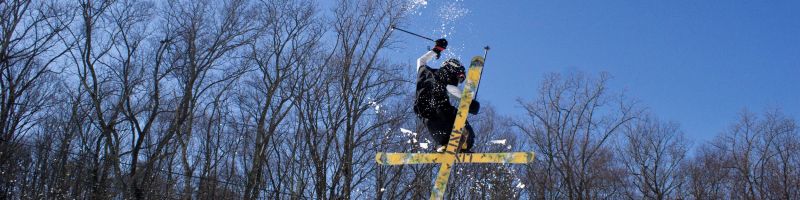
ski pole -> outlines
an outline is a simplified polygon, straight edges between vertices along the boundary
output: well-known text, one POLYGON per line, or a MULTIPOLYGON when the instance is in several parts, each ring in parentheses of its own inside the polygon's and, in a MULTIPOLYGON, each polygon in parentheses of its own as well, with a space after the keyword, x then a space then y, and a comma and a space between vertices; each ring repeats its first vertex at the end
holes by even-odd
POLYGON ((485 52, 484 55, 484 62, 485 62, 488 52, 490 49, 490 48, 488 45, 484 47, 485 52))
MULTIPOLYGON (((488 53, 488 52, 490 49, 490 47, 488 45, 484 47, 484 58, 483 56, 484 60, 484 65, 485 67, 485 63, 488 53)), ((475 95, 474 99, 477 99, 479 90, 481 88, 476 88, 475 95)), ((483 73, 482 72, 479 78, 479 79, 482 78, 483 73)), ((481 68, 481 71, 483 71, 483 68, 481 68)))
MULTIPOLYGON (((474 137, 471 135, 466 134, 459 142, 458 146, 459 150, 460 150, 462 146, 463 146, 467 139, 467 137, 474 137)), ((484 54, 483 58, 484 62, 484 67, 485 65, 486 58, 487 56, 490 48, 488 45, 484 47, 484 54)), ((479 87, 475 89, 475 94, 473 100, 476 100, 478 96, 478 93, 480 88, 479 87)), ((479 81, 482 77, 482 74, 483 68, 481 68, 481 74, 479 77, 479 81)), ((464 131, 464 133, 468 133, 469 132, 464 131)))
POLYGON ((398 28, 394 25, 392 25, 391 28, 394 29, 399 30, 401 31, 415 36, 435 42, 433 39, 417 34, 403 29, 398 28))

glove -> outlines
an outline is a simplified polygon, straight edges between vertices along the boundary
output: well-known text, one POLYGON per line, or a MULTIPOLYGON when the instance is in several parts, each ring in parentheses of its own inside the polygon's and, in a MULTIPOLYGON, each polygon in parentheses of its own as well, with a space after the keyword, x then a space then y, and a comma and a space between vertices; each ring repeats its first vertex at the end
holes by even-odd
POLYGON ((439 59, 442 51, 445 50, 448 44, 447 40, 443 38, 439 39, 434 42, 436 43, 434 48, 432 48, 432 51, 436 53, 436 58, 439 59))
POLYGON ((477 115, 480 109, 480 104, 477 100, 473 100, 470 105, 469 112, 470 114, 477 115))

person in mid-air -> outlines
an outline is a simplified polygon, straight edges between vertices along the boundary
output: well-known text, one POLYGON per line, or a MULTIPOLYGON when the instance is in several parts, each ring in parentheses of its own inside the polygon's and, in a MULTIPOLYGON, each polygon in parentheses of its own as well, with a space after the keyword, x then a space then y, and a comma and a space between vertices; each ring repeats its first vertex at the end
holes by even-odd
MULTIPOLYGON (((442 51, 446 49, 448 42, 444 39, 439 39, 435 41, 435 47, 420 57, 417 61, 417 76, 416 95, 414 105, 414 111, 424 122, 433 139, 437 142, 439 146, 436 151, 443 152, 449 140, 456 116, 457 110, 450 102, 448 95, 458 98, 461 98, 461 92, 457 86, 465 80, 465 68, 457 59, 451 58, 444 61, 440 68, 436 69, 429 67, 426 63, 434 58, 439 59, 442 51)), ((470 123, 466 121, 463 134, 466 138, 466 148, 459 151, 465 153, 472 153, 471 149, 473 145, 475 135, 470 123)), ((474 114, 478 113, 480 106, 479 102, 473 100, 470 106, 469 113, 474 114)))

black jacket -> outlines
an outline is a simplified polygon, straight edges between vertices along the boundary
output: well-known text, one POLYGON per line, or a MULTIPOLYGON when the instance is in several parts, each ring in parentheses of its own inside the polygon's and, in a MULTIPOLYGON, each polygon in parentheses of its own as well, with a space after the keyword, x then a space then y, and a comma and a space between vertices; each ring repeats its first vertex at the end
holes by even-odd
POLYGON ((425 118, 429 118, 439 113, 455 113, 455 108, 450 104, 448 94, 446 87, 447 85, 441 78, 437 78, 437 69, 433 69, 426 65, 420 67, 418 72, 416 90, 416 95, 414 105, 414 112, 419 116, 425 118))

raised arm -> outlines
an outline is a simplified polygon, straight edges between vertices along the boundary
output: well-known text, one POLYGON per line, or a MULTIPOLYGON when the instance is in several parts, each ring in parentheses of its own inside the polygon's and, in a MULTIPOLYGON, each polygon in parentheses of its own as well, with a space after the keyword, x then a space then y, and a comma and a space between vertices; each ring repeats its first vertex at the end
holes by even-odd
POLYGON ((418 72, 421 67, 425 65, 436 56, 436 53, 432 51, 428 51, 419 58, 417 60, 417 66, 416 71, 418 72))

